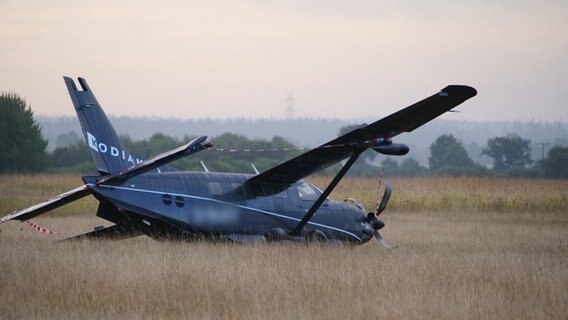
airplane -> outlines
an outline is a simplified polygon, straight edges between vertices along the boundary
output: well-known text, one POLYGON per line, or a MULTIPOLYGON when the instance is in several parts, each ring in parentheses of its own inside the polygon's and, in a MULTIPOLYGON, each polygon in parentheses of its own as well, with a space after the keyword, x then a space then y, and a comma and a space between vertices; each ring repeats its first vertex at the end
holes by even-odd
POLYGON ((159 169, 176 160, 196 154, 211 147, 206 136, 201 136, 184 145, 146 160, 137 159, 124 146, 84 78, 78 78, 79 90, 72 78, 63 77, 98 173, 99 174, 82 176, 83 185, 28 208, 14 211, 0 219, 0 224, 12 220, 25 221, 91 194, 99 201, 96 215, 115 224, 108 227, 96 227, 91 231, 68 239, 123 239, 144 235, 155 239, 218 240, 247 243, 283 241, 354 244, 364 244, 374 237, 385 247, 391 248, 378 231, 385 226, 379 215, 385 210, 393 188, 388 183, 381 201, 374 212, 368 212, 356 200, 337 201, 327 198, 361 154, 369 148, 384 155, 406 155, 409 151, 409 146, 393 142, 392 138, 404 132, 410 132, 478 94, 474 88, 462 85, 450 85, 431 96, 375 122, 360 127, 263 172, 254 174, 208 172, 174 172, 159 169), (341 161, 347 161, 323 191, 302 179, 341 161))

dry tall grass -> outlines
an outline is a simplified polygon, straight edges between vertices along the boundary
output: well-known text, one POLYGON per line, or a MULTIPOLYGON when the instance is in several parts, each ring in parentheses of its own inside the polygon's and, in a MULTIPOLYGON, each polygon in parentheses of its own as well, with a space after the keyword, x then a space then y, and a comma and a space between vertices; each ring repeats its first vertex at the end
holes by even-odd
MULTIPOLYGON (((534 180, 483 178, 449 178, 401 178, 387 179, 392 183, 394 191, 388 209, 390 211, 445 211, 452 210, 480 212, 531 212, 536 211, 559 212, 568 212, 568 180, 534 180)), ((72 175, 38 175, 34 176, 16 175, 0 175, 0 190, 2 197, 0 203, 0 214, 6 213, 18 208, 23 208, 52 197, 82 184, 80 177, 72 175)), ((346 178, 336 188, 332 194, 333 198, 340 200, 351 197, 360 200, 370 211, 376 204, 378 179, 362 178, 346 178)), ((86 198, 63 207, 49 215, 69 214, 95 211, 98 202, 90 196, 86 198)), ((330 177, 315 177, 308 180, 323 188, 329 183, 330 177)))
MULTIPOLYGON (((373 242, 357 247, 327 247, 296 245, 246 245, 156 242, 143 237, 117 242, 108 241, 52 242, 102 223, 94 214, 94 208, 90 214, 45 216, 34 220, 63 234, 55 236, 41 234, 16 221, 0 225, 0 318, 206 318, 215 319, 314 318, 318 319, 443 318, 542 318, 565 319, 568 315, 568 218, 566 208, 558 205, 537 210, 526 209, 518 212, 509 206, 494 211, 478 206, 468 210, 469 200, 457 207, 440 208, 430 204, 427 210, 402 206, 401 198, 417 193, 417 199, 437 199, 436 189, 451 195, 469 192, 504 198, 505 203, 515 203, 510 197, 522 196, 531 203, 541 201, 532 186, 535 182, 514 181, 509 191, 502 191, 511 181, 452 179, 421 179, 392 181, 396 189, 412 190, 408 195, 393 196, 393 208, 399 202, 398 212, 386 211, 383 236, 402 246, 396 250, 387 250, 373 242), (484 183, 495 192, 482 193, 484 183)), ((0 183, 1 203, 33 188, 26 196, 44 198, 52 196, 37 188, 35 177, 2 177, 0 183), (14 180, 18 184, 7 189, 14 180)), ((338 190, 338 198, 350 194, 373 206, 375 181, 350 180, 338 190)), ((54 184, 55 193, 77 185, 76 177, 39 177, 39 184, 54 184)), ((557 198, 566 197, 567 188, 559 182, 537 181, 538 189, 549 190, 557 198)), ((89 200, 82 200, 86 210, 93 206, 89 200)))
MULTIPOLYGON (((547 211, 568 212, 568 180, 532 180, 464 177, 431 177, 429 178, 399 178, 387 179, 393 186, 393 193, 389 206, 389 211, 444 211, 453 210, 481 212, 522 212, 547 211)), ((351 197, 358 199, 369 209, 373 208, 376 204, 378 179, 362 178, 345 179, 337 187, 332 194, 335 198, 340 199, 351 197)), ((327 177, 316 177, 309 180, 319 186, 325 186, 331 179, 327 177)))

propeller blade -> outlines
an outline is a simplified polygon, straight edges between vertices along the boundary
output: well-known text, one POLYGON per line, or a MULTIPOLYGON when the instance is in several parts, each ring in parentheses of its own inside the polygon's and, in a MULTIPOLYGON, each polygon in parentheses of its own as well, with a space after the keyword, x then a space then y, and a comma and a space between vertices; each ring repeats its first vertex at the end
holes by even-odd
POLYGON ((379 243, 383 246, 388 249, 398 248, 399 246, 398 244, 392 245, 391 245, 384 240, 381 235, 377 230, 375 233, 375 237, 379 243))
POLYGON ((377 217, 385 210, 389 200, 392 193, 392 186, 390 183, 386 183, 385 186, 385 191, 383 197, 379 206, 377 209, 377 217))

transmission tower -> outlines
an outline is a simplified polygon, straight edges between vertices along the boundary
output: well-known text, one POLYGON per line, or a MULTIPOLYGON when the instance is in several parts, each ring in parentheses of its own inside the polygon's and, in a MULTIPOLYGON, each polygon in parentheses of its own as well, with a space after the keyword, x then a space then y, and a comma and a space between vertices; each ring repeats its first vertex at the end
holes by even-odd
POLYGON ((294 108, 294 104, 295 100, 293 96, 293 92, 289 92, 287 93, 286 104, 287 108, 286 106, 285 112, 288 119, 290 119, 294 117, 295 110, 294 108))

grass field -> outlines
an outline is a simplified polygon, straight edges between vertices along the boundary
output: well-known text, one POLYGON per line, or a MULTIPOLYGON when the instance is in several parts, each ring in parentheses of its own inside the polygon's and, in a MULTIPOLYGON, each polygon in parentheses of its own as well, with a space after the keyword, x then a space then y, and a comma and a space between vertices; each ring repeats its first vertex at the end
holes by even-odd
MULTIPOLYGON (((373 242, 357 247, 330 247, 295 245, 242 245, 199 243, 156 242, 143 237, 122 241, 82 241, 53 243, 58 239, 90 230, 92 226, 106 223, 94 216, 97 201, 87 198, 33 220, 61 234, 43 235, 16 221, 0 225, 0 318, 160 318, 251 319, 282 318, 349 319, 482 318, 567 319, 568 313, 568 181, 506 180, 463 178, 426 178, 421 179, 393 179, 394 193, 384 217, 386 224, 383 234, 389 241, 400 244, 400 249, 388 250, 373 242)), ((80 178, 69 176, 0 176, 0 214, 43 200, 80 184, 80 178)), ((376 179, 347 179, 339 185, 334 198, 356 197, 370 209, 376 200, 376 179)), ((323 186, 326 178, 315 178, 313 182, 323 186)))

